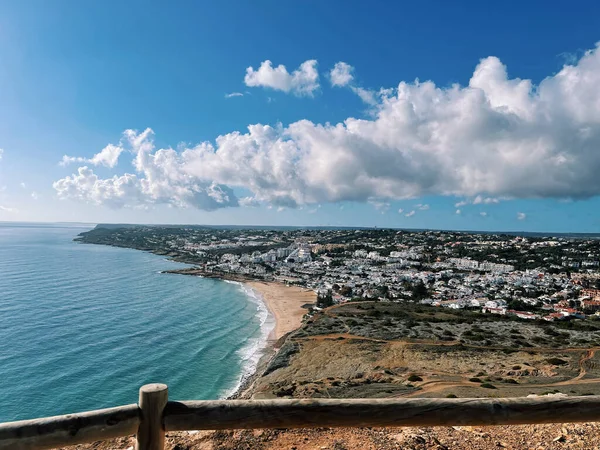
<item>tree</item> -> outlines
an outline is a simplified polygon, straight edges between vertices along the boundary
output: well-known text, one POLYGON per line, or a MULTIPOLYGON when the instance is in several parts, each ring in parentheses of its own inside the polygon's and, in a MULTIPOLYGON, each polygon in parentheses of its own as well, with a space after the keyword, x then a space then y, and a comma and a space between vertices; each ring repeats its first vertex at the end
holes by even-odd
POLYGON ((412 298, 416 300, 422 299, 428 297, 429 293, 426 286, 425 285, 422 281, 420 281, 413 285, 412 290, 412 298))
POLYGON ((317 297, 317 306, 321 308, 325 308, 333 305, 333 299, 332 294, 330 290, 328 290, 327 293, 323 294, 319 293, 317 297))
POLYGON ((349 286, 343 286, 340 290, 340 294, 346 297, 350 297, 352 294, 352 288, 349 286))

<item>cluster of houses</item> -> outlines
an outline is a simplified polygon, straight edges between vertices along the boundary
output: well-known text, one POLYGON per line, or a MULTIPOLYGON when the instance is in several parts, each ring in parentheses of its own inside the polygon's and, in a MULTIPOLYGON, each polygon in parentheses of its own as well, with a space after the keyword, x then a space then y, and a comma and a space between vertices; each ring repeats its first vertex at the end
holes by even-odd
POLYGON ((359 298, 386 301, 418 301, 435 306, 456 309, 477 309, 483 313, 513 316, 526 320, 542 319, 550 321, 586 318, 585 314, 600 313, 600 291, 589 287, 592 269, 599 266, 593 243, 572 241, 560 237, 534 241, 524 237, 472 236, 428 232, 407 234, 401 232, 378 235, 374 232, 334 231, 248 233, 226 238, 205 240, 201 243, 186 243, 185 250, 199 254, 219 249, 218 258, 208 257, 204 267, 207 271, 240 274, 304 286, 318 292, 331 292, 335 302, 340 303, 359 298), (516 257, 505 257, 506 249, 512 249, 514 254, 530 255, 536 259, 526 260, 538 269, 515 270, 516 257), (239 254, 244 246, 271 247, 270 250, 239 254), (419 284, 425 285, 427 296, 414 298, 414 287, 419 284), (576 274, 571 278, 567 271, 580 266, 586 274, 580 277, 576 274), (516 301, 529 305, 526 311, 508 307, 516 301), (474 257, 481 248, 490 260, 474 257), (336 239, 329 242, 322 242, 324 236, 336 239), (543 258, 535 256, 538 251, 545 252, 543 258), (472 257, 457 257, 466 253, 472 257), (228 247, 234 250, 223 254, 228 247))
MULTIPOLYGON (((528 311, 521 311, 509 308, 506 300, 500 299, 490 300, 486 297, 443 300, 424 299, 419 302, 428 305, 456 309, 480 309, 483 314, 495 314, 509 316, 514 316, 521 319, 530 320, 537 320, 542 319, 547 321, 568 320, 572 318, 579 319, 585 319, 586 315, 581 311, 572 307, 568 300, 561 300, 554 304, 543 302, 551 299, 547 296, 541 296, 540 299, 528 299, 530 304, 534 304, 543 303, 539 308, 539 313, 528 311)), ((581 296, 578 300, 581 309, 588 311, 595 311, 595 315, 600 315, 600 290, 590 289, 585 289, 580 292, 581 296)))

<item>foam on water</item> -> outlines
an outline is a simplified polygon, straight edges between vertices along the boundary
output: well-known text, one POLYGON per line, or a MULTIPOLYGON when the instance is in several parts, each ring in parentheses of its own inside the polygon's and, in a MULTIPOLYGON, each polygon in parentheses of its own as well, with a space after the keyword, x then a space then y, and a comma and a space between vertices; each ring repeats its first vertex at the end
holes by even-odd
POLYGON ((264 351, 267 346, 269 336, 275 327, 275 319, 267 307, 263 297, 257 292, 245 284, 236 281, 224 280, 225 282, 239 286, 240 291, 244 293, 250 301, 256 305, 256 316, 260 323, 260 335, 248 339, 247 344, 236 352, 243 362, 243 368, 238 381, 235 386, 226 392, 225 398, 236 392, 242 385, 248 377, 255 373, 259 362, 264 353, 264 351))

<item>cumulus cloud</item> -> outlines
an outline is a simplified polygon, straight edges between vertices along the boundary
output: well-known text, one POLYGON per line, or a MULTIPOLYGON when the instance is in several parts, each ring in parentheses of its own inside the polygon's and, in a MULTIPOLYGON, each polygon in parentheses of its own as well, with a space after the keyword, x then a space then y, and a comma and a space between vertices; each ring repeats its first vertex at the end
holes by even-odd
MULTIPOLYGON (((230 188, 244 188, 257 202, 286 207, 330 202, 409 199, 427 195, 455 196, 468 199, 469 204, 492 204, 503 198, 586 198, 600 194, 600 89, 600 51, 589 50, 575 65, 568 65, 536 86, 531 81, 508 77, 506 67, 494 56, 479 61, 468 86, 437 87, 433 82, 402 82, 393 90, 386 90, 378 97, 372 118, 350 118, 336 124, 320 124, 302 120, 286 125, 250 125, 246 132, 234 132, 220 136, 214 141, 178 149, 155 149, 146 133, 126 132, 126 142, 133 147, 135 174, 126 174, 103 180, 93 178, 88 169, 59 181, 57 186, 66 196, 92 199, 107 196, 121 203, 121 190, 131 190, 145 201, 188 205, 199 203, 193 200, 196 194, 213 207, 239 204, 230 188), (77 180, 78 190, 68 186, 81 176, 77 180)), ((293 73, 263 63, 264 70, 249 70, 247 77, 250 84, 272 86, 294 93, 293 73)), ((135 197, 128 191, 128 204, 135 197)), ((457 202, 456 209, 468 203, 457 202)))
POLYGON ((487 212, 480 212, 479 214, 483 217, 487 217, 488 213, 487 215, 487 212))
POLYGON ((93 204, 104 205, 115 208, 144 206, 163 203, 179 207, 193 207, 205 210, 212 210, 223 207, 239 205, 237 198, 230 187, 211 182, 202 182, 184 171, 186 154, 179 154, 171 149, 155 150, 152 129, 147 129, 141 133, 130 130, 125 131, 124 136, 135 155, 133 163, 138 174, 126 174, 105 179, 100 178, 86 166, 78 168, 77 173, 56 181, 53 185, 59 197, 85 201, 93 204))
POLYGON ((363 102, 371 106, 377 105, 379 96, 388 93, 388 90, 382 90, 378 93, 376 91, 357 86, 353 83, 354 79, 353 73, 354 71, 354 67, 344 62, 338 62, 330 72, 330 80, 333 87, 349 87, 354 93, 360 97, 363 102))
POLYGON ((39 196, 37 192, 36 191, 32 191, 34 192, 31 192, 31 195, 32 199, 37 200, 39 199, 39 196))
POLYGON ((289 73, 284 65, 273 67, 271 61, 267 60, 261 63, 260 67, 256 70, 251 66, 246 69, 246 74, 244 80, 245 84, 250 87, 264 87, 282 91, 288 93, 292 93, 298 96, 313 96, 315 91, 320 87, 316 60, 308 60, 302 63, 299 68, 291 73, 289 73))
POLYGON ((461 214, 461 210, 459 209, 458 208, 455 212, 455 214, 460 215, 461 214))
POLYGON ((0 160, 2 160, 4 152, 4 149, 0 148, 0 160))
POLYGON ((348 85, 354 78, 352 74, 354 68, 350 65, 344 62, 338 62, 330 72, 330 79, 332 86, 336 86, 341 87, 348 85))
POLYGON ((518 212, 517 215, 517 219, 520 220, 525 220, 527 216, 526 215, 526 214, 522 212, 518 212))
POLYGON ((405 217, 413 217, 411 216, 415 215, 415 210, 411 210, 411 211, 405 214, 405 217))
POLYGON ((64 155, 59 165, 65 166, 74 163, 89 163, 95 165, 102 165, 110 168, 114 168, 118 161, 120 155, 125 149, 120 145, 115 145, 109 144, 98 153, 91 158, 75 157, 64 155))
POLYGON ((226 94, 225 97, 226 98, 243 97, 244 94, 240 92, 231 92, 233 93, 226 94))
POLYGON ((415 207, 420 210, 425 211, 430 209, 430 206, 427 204, 416 204, 415 207))
POLYGON ((404 212, 404 209, 400 208, 399 210, 398 208, 398 213, 401 214, 404 212))

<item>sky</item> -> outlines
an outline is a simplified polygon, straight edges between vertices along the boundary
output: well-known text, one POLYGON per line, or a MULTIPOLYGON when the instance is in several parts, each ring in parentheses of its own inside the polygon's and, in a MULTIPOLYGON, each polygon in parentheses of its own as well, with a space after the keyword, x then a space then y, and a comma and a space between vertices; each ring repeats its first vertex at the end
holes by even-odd
POLYGON ((159 2, 155 1, 0 0, 0 221, 162 223, 268 225, 357 226, 502 231, 600 232, 600 3, 593 1, 532 1, 526 2, 432 1, 408 2, 231 0, 159 2))

